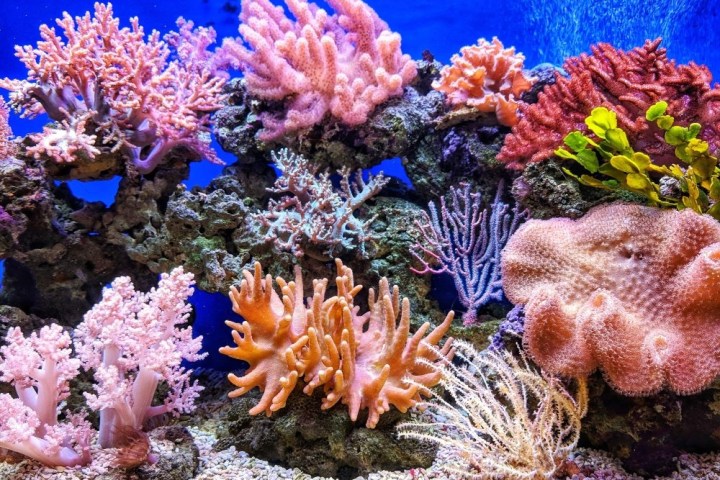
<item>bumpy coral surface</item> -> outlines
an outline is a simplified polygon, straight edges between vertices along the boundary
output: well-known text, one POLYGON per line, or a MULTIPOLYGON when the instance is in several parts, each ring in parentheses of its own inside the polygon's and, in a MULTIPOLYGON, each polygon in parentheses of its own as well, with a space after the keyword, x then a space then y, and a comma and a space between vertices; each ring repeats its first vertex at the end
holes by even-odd
POLYGON ((510 126, 517 124, 517 113, 518 105, 517 98, 532 85, 532 79, 523 74, 524 55, 515 53, 514 47, 504 49, 502 44, 495 36, 491 43, 483 38, 479 39, 477 45, 463 47, 459 55, 455 54, 451 59, 452 65, 446 66, 441 72, 441 78, 432 83, 433 88, 446 94, 448 102, 454 106, 471 106, 483 112, 494 112, 500 124, 510 126))
POLYGON ((671 211, 636 205, 614 204, 595 208, 578 221, 566 219, 532 220, 523 225, 511 239, 503 253, 503 285, 506 295, 513 303, 524 304, 526 314, 524 343, 532 358, 543 368, 551 373, 569 376, 585 376, 599 367, 614 389, 629 395, 651 394, 667 387, 677 393, 688 394, 703 390, 720 372, 720 359, 717 354, 720 343, 720 224, 709 216, 699 215, 689 210, 671 211))
POLYGON ((229 375, 229 380, 238 388, 229 394, 236 398, 258 386, 263 392, 261 399, 249 412, 254 415, 264 412, 268 415, 284 407, 300 378, 305 381, 304 393, 310 394, 318 387, 324 388, 323 410, 330 408, 339 402, 348 406, 351 419, 355 422, 361 409, 368 409, 367 428, 375 427, 381 415, 389 410, 391 404, 404 413, 422 399, 420 385, 431 387, 440 382, 440 374, 434 369, 416 362, 420 357, 430 362, 452 357, 451 340, 446 341, 438 356, 430 347, 438 343, 449 328, 455 314, 451 312, 442 323, 425 336, 431 325, 425 324, 412 336, 408 338, 410 323, 409 300, 400 300, 397 285, 391 290, 386 279, 381 280, 378 295, 371 289, 369 293, 369 311, 361 315, 353 300, 363 287, 354 285, 352 271, 337 260, 337 295, 326 299, 327 279, 313 281, 313 296, 306 305, 303 301, 303 284, 300 269, 296 268, 296 281, 288 283, 278 276, 276 281, 281 290, 282 298, 272 287, 272 277, 263 278, 260 264, 256 262, 254 274, 246 271, 239 290, 233 287, 230 294, 234 310, 246 320, 241 324, 228 321, 236 347, 222 347, 220 352, 251 364, 244 376, 229 375))

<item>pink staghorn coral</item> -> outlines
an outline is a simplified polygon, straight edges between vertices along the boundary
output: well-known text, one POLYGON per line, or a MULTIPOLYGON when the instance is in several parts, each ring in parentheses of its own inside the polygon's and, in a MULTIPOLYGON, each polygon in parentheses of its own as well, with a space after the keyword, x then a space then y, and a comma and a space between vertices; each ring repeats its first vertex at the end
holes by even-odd
POLYGON ((306 305, 303 301, 303 284, 300 269, 296 267, 295 282, 285 282, 281 277, 276 280, 283 298, 271 287, 272 279, 269 275, 263 279, 260 263, 256 263, 254 274, 246 271, 239 290, 233 287, 230 294, 234 311, 246 319, 243 323, 225 322, 231 328, 235 347, 222 347, 220 353, 248 362, 250 366, 243 376, 229 375, 229 380, 238 388, 230 393, 230 397, 240 396, 258 386, 263 392, 261 399, 249 412, 254 415, 264 412, 268 415, 284 407, 299 380, 305 380, 304 392, 310 396, 317 387, 322 387, 325 394, 321 408, 328 409, 340 402, 348 406, 351 420, 356 421, 361 410, 368 409, 367 428, 374 428, 382 414, 388 411, 391 405, 403 412, 416 405, 424 391, 419 386, 432 387, 440 381, 438 371, 415 361, 422 358, 430 362, 452 357, 451 340, 446 341, 441 351, 432 349, 449 329, 453 316, 452 311, 443 322, 429 333, 430 324, 426 323, 412 336, 408 338, 410 322, 409 300, 400 300, 397 286, 391 290, 386 279, 381 280, 377 298, 372 288, 369 294, 369 311, 361 315, 353 300, 362 287, 354 285, 352 271, 336 259, 338 295, 326 299, 327 279, 313 281, 313 296, 306 305))
POLYGON ((179 328, 187 320, 191 308, 186 300, 192 292, 193 275, 178 267, 168 274, 162 274, 158 287, 147 293, 136 292, 129 277, 120 277, 114 280, 110 288, 104 289, 102 300, 85 315, 84 320, 75 330, 75 348, 85 370, 93 369, 96 382, 95 393, 85 393, 89 407, 100 411, 100 427, 99 442, 102 447, 117 447, 124 429, 140 430, 147 419, 167 413, 175 414, 192 411, 195 399, 202 388, 190 380, 190 372, 181 366, 182 360, 193 361, 203 358, 207 354, 199 354, 202 337, 192 338, 191 327, 179 328), (169 386, 169 392, 162 405, 152 406, 153 397, 161 380, 169 386))
POLYGON ((287 18, 282 8, 275 6, 268 0, 243 0, 239 31, 247 47, 234 40, 226 40, 222 47, 229 57, 233 57, 245 75, 248 91, 255 97, 263 100, 284 102, 285 108, 277 116, 265 112, 261 117, 264 129, 260 136, 264 140, 272 140, 319 123, 328 114, 346 125, 358 125, 364 123, 374 108, 391 97, 401 95, 404 87, 416 76, 415 63, 400 51, 400 35, 392 32, 370 7, 360 0, 326 0, 336 13, 332 16, 316 5, 303 0, 285 0, 296 21, 287 18))
POLYGON ((51 466, 74 466, 89 462, 89 444, 92 432, 89 424, 80 416, 70 416, 63 422, 58 422, 59 404, 69 396, 69 381, 78 375, 80 362, 72 357, 70 335, 59 326, 54 324, 44 327, 26 338, 17 327, 11 328, 6 335, 6 345, 0 348, 0 380, 13 384, 17 394, 17 399, 5 394, 0 394, 0 447, 20 453, 51 466))
POLYGON ((446 94, 448 103, 454 107, 469 106, 483 112, 494 112, 499 123, 506 126, 514 126, 517 122, 518 99, 522 93, 531 87, 533 79, 525 76, 523 72, 524 55, 515 53, 514 47, 505 49, 500 41, 495 36, 491 43, 481 37, 476 45, 462 47, 460 55, 456 54, 451 58, 452 64, 444 67, 441 71, 441 77, 432 83, 433 88, 446 94))
POLYGON ((688 209, 683 211, 663 210, 637 205, 614 204, 595 208, 578 221, 566 219, 532 220, 520 227, 503 252, 503 289, 512 303, 525 304, 526 317, 524 343, 532 358, 547 372, 569 376, 586 376, 599 367, 614 389, 629 395, 646 395, 667 387, 677 393, 689 394, 702 390, 720 373, 720 358, 717 353, 720 340, 720 224, 709 216, 699 215, 688 209))
POLYGON ((136 17, 131 19, 131 28, 120 28, 118 19, 114 18, 111 4, 96 3, 94 17, 88 13, 74 19, 67 13, 56 22, 63 32, 65 40, 49 26, 42 24, 40 31, 42 39, 35 49, 31 46, 16 47, 16 55, 28 69, 28 78, 24 80, 1 79, 0 88, 10 90, 10 105, 30 118, 45 112, 57 123, 30 137, 37 144, 27 152, 37 157, 46 157, 60 163, 75 162, 79 156, 92 160, 100 154, 100 149, 121 151, 139 173, 149 173, 160 164, 168 153, 176 147, 185 147, 195 156, 221 163, 210 147, 209 130, 209 114, 221 106, 224 79, 216 76, 217 67, 205 49, 214 39, 214 31, 207 29, 192 30, 193 24, 180 19, 178 23, 180 31, 167 37, 168 43, 161 41, 159 32, 153 31, 147 38, 136 17), (168 60, 173 50, 178 58, 168 60))

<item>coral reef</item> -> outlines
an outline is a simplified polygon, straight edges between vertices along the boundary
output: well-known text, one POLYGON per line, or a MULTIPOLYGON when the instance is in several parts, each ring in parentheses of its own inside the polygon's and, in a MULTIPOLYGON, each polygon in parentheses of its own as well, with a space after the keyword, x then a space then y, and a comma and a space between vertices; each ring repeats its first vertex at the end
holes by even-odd
POLYGON ((390 31, 387 26, 368 5, 359 0, 329 0, 328 3, 336 13, 332 15, 305 0, 287 0, 286 5, 297 21, 289 20, 281 7, 277 7, 268 0, 242 0, 239 32, 249 47, 242 46, 242 41, 227 40, 222 44, 227 56, 232 58, 244 72, 249 94, 262 100, 279 102, 282 106, 276 114, 268 112, 261 115, 264 128, 260 138, 270 140, 319 124, 327 114, 347 125, 359 125, 365 122, 373 109, 391 97, 401 95, 404 88, 416 75, 415 63, 400 51, 400 36, 390 31))
POLYGON ((514 47, 505 49, 500 41, 495 36, 491 43, 481 37, 475 45, 462 47, 459 55, 455 54, 451 59, 451 65, 445 67, 441 70, 439 79, 433 82, 433 88, 446 94, 447 102, 455 108, 466 106, 488 113, 495 113, 498 123, 507 126, 514 126, 517 122, 518 101, 523 93, 530 88, 533 82, 531 77, 526 76, 523 71, 524 55, 515 53, 514 47))
POLYGON ((368 297, 369 311, 360 315, 353 299, 363 287, 354 285, 352 271, 337 260, 337 295, 326 299, 327 279, 313 281, 313 298, 304 305, 301 270, 296 268, 295 281, 288 283, 279 276, 276 281, 283 295, 282 299, 271 286, 272 279, 269 275, 263 280, 260 264, 256 262, 254 274, 246 271, 239 291, 233 287, 230 294, 234 311, 245 318, 244 323, 226 322, 233 330, 233 337, 236 347, 223 347, 220 352, 251 364, 243 376, 229 375, 229 380, 238 388, 230 393, 231 397, 241 396, 257 386, 264 392, 262 398, 249 412, 254 415, 264 412, 268 415, 284 407, 300 378, 305 382, 304 393, 311 394, 319 386, 325 394, 321 407, 327 410, 339 402, 347 405, 352 420, 356 421, 361 409, 368 409, 367 428, 375 428, 381 415, 389 410, 391 405, 404 413, 420 400, 420 385, 435 386, 440 377, 426 366, 417 364, 416 359, 425 358, 431 361, 452 357, 451 340, 446 341, 442 351, 431 351, 430 346, 437 344, 448 329, 453 318, 452 311, 442 323, 425 337, 431 325, 427 322, 409 340, 410 316, 408 299, 400 301, 398 287, 390 289, 387 279, 382 279, 377 294, 371 289, 368 297))
POLYGON ((564 64, 567 77, 558 74, 555 83, 545 88, 535 104, 520 106, 520 119, 506 139, 498 159, 514 169, 523 169, 527 164, 542 161, 552 156, 556 148, 562 145, 563 138, 574 129, 584 131, 584 120, 595 107, 602 106, 617 112, 619 126, 628 133, 632 144, 638 149, 656 157, 659 161, 674 158, 673 149, 662 141, 662 132, 645 122, 645 110, 661 99, 669 103, 668 112, 684 125, 697 122, 713 126, 704 133, 704 139, 710 142, 713 150, 719 147, 717 126, 720 97, 720 88, 710 86, 712 77, 707 67, 695 64, 679 65, 667 58, 665 49, 660 47, 660 38, 625 53, 605 42, 591 47, 592 54, 567 59, 564 64))
POLYGON ((232 445, 255 456, 296 468, 311 475, 344 479, 353 479, 381 469, 395 470, 401 468, 416 469, 429 466, 433 461, 436 449, 432 446, 415 440, 397 438, 395 428, 404 415, 394 409, 383 415, 375 428, 369 429, 352 422, 346 409, 321 410, 322 392, 318 390, 311 396, 300 395, 299 391, 293 394, 293 401, 270 418, 253 416, 248 413, 260 396, 252 392, 232 403, 224 402, 222 413, 222 426, 213 449, 222 450, 232 445))
POLYGON ((720 225, 713 219, 690 210, 670 211, 636 205, 613 204, 594 208, 579 220, 560 219, 532 220, 524 224, 509 241, 502 257, 503 290, 513 303, 524 305, 526 318, 523 342, 532 359, 550 373, 574 377, 584 377, 599 368, 613 387, 626 395, 648 395, 666 387, 679 394, 691 394, 706 388, 720 371, 720 366, 712 353, 720 339, 720 324, 717 320, 720 246, 720 225))

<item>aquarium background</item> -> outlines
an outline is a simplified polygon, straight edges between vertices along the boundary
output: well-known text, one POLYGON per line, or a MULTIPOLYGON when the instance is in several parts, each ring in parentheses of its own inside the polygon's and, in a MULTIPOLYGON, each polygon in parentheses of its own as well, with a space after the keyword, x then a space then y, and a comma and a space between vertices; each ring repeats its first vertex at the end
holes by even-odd
MULTIPOLYGON (((513 45, 525 55, 528 69, 544 61, 560 65, 565 57, 588 51, 592 43, 605 40, 622 49, 629 49, 643 44, 645 40, 662 36, 669 56, 682 64, 691 61, 707 64, 716 77, 720 78, 720 32, 717 28, 720 0, 673 0, 649 2, 645 0, 522 0, 510 2, 453 0, 366 0, 392 28, 403 36, 403 51, 418 59, 427 51, 444 64, 463 46, 475 43, 479 37, 491 38, 496 35, 506 46, 513 45)), ((129 17, 138 16, 147 33, 155 28, 163 34, 175 29, 175 20, 180 16, 194 21, 197 25, 214 26, 219 38, 237 36, 239 1, 188 0, 154 1, 123 0, 114 2, 115 14, 126 27, 129 17)), ((5 0, 0 18, 0 77, 25 78, 26 72, 14 55, 14 45, 35 45, 39 38, 38 27, 43 23, 51 24, 66 11, 75 16, 92 9, 92 1, 5 0)), ((217 318, 228 318, 231 314, 228 301, 217 302, 217 296, 198 291, 193 299, 198 317, 195 333, 208 335, 217 325, 217 318)), ((70 187, 74 194, 87 200, 112 203, 120 179, 87 182, 71 181, 70 187)), ((205 186, 223 168, 208 162, 193 163, 187 186, 205 186)), ((11 125, 16 136, 39 131, 46 119, 41 117, 31 121, 12 116, 11 125)), ((375 169, 407 180, 398 161, 389 161, 375 169)), ((215 143, 215 149, 228 164, 234 161, 233 156, 224 152, 215 143)), ((213 352, 227 341, 224 336, 215 344, 206 344, 206 350, 213 352)), ((214 364, 229 361, 218 355, 209 360, 214 364)), ((0 279, 3 270, 0 260, 0 279)))

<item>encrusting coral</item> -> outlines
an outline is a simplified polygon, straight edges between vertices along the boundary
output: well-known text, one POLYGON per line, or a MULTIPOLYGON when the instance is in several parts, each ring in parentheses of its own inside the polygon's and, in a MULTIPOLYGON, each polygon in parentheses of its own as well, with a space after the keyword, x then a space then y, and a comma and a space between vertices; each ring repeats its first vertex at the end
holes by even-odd
POLYGON ((440 374, 427 366, 416 362, 419 358, 430 362, 453 358, 452 339, 448 339, 440 350, 431 349, 442 339, 450 326, 455 313, 450 312, 442 323, 425 336, 431 325, 425 324, 409 338, 410 315, 408 298, 400 301, 397 285, 391 290, 385 277, 381 280, 377 297, 373 288, 369 292, 369 311, 361 315, 353 300, 363 287, 354 285, 352 271, 336 258, 338 295, 326 298, 327 279, 313 281, 313 295, 306 306, 303 300, 303 283, 299 266, 295 271, 295 281, 287 282, 278 276, 277 281, 282 297, 271 287, 272 279, 269 274, 263 279, 261 266, 256 262, 253 274, 246 270, 239 290, 233 287, 230 293, 234 311, 246 320, 242 323, 225 321, 232 330, 235 347, 222 347, 221 353, 249 363, 249 367, 243 376, 229 374, 228 378, 238 388, 230 393, 230 397, 239 397, 257 386, 264 392, 260 400, 249 412, 254 415, 264 412, 268 415, 284 407, 300 378, 306 382, 303 391, 308 395, 321 386, 325 394, 321 408, 327 409, 340 402, 348 406, 351 420, 356 421, 361 408, 369 410, 366 426, 374 429, 381 414, 389 411, 391 404, 403 413, 421 401, 421 385, 430 388, 440 382, 440 374))
POLYGON ((525 305, 524 345, 534 361, 549 373, 581 378, 599 368, 613 387, 621 393, 638 396, 654 393, 666 387, 679 394, 692 394, 705 388, 720 372, 717 350, 720 339, 720 225, 714 218, 688 210, 675 211, 628 204, 613 204, 594 208, 580 220, 563 219, 531 220, 520 227, 503 252, 502 265, 503 288, 510 302, 525 305))
POLYGON ((481 37, 476 45, 461 47, 460 55, 456 54, 451 58, 452 64, 443 68, 439 79, 432 83, 433 88, 446 94, 448 103, 454 107, 468 106, 484 112, 494 112, 499 123, 506 126, 512 126, 517 123, 518 97, 532 86, 533 80, 523 73, 524 55, 515 53, 514 47, 506 49, 495 36, 491 43, 481 37))

